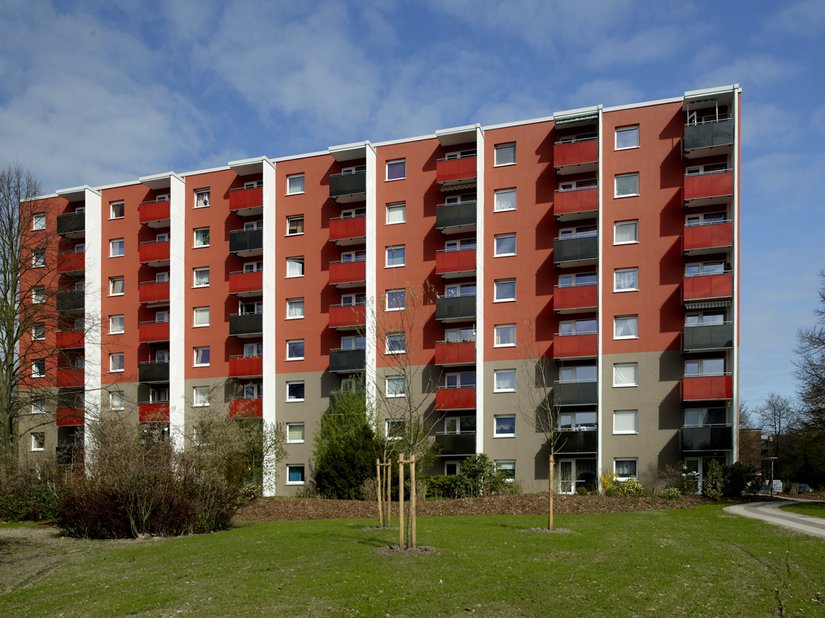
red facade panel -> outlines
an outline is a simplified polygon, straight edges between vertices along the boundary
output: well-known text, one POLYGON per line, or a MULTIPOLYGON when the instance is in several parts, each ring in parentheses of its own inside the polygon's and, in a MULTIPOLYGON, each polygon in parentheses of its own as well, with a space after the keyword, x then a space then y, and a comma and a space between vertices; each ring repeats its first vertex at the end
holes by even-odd
POLYGON ((139 339, 141 343, 165 341, 169 340, 169 322, 143 322, 139 324, 139 339))
POLYGON ((82 252, 68 252, 60 254, 57 267, 58 272, 62 274, 72 272, 83 271, 85 267, 85 254, 82 252))
POLYGON ((229 209, 233 211, 252 208, 260 208, 263 204, 263 191, 262 187, 245 189, 241 188, 233 189, 229 191, 229 209))
POLYGON ((56 425, 61 427, 72 426, 82 426, 84 423, 84 413, 81 409, 66 407, 58 407, 56 410, 56 425))
POLYGON ((154 241, 149 242, 144 242, 140 244, 139 253, 140 261, 144 263, 149 262, 153 262, 168 261, 170 258, 170 243, 167 241, 160 242, 154 241))
POLYGON ((447 159, 441 159, 436 162, 436 181, 440 184, 446 184, 469 180, 476 178, 476 165, 477 157, 462 157, 464 158, 445 160, 447 159))
POLYGON ((262 356, 234 356, 229 359, 229 373, 230 377, 249 377, 262 376, 263 370, 262 356))
POLYGON ((363 261, 355 262, 331 262, 329 266, 329 281, 331 285, 336 285, 360 282, 364 282, 366 278, 366 263, 363 261))
POLYGON ((556 191, 554 195, 554 214, 558 216, 570 214, 592 212, 594 217, 598 209, 598 188, 591 188, 568 191, 556 191))
POLYGON ((56 346, 63 349, 80 348, 84 347, 84 332, 81 330, 73 330, 71 331, 57 331, 56 336, 56 346))
POLYGON ((684 228, 683 243, 683 251, 685 252, 705 249, 733 247, 733 223, 724 223, 720 224, 697 226, 688 226, 684 228))
POLYGON ((476 271, 476 249, 465 249, 457 251, 438 251, 436 254, 436 274, 441 275, 456 273, 467 273, 476 271))
POLYGON ((84 369, 68 368, 59 368, 57 371, 57 383, 58 387, 63 388, 80 387, 84 386, 85 380, 84 369))
POLYGON ((170 219, 170 201, 162 201, 160 202, 152 201, 141 203, 138 208, 139 212, 139 220, 141 224, 146 224, 158 221, 166 221, 170 219))
POLYGON ((568 166, 581 165, 598 161, 598 139, 587 140, 569 143, 554 143, 553 154, 554 167, 558 168, 568 166))
POLYGON ((366 320, 365 315, 365 305, 334 305, 329 307, 329 324, 330 328, 339 328, 354 327, 364 325, 366 320))
POLYGON ((733 383, 732 376, 728 375, 721 375, 719 376, 702 376, 686 377, 682 379, 681 386, 681 401, 687 401, 722 400, 733 398, 733 383))
POLYGON ((445 341, 436 342, 435 349, 435 361, 436 365, 462 365, 475 363, 475 341, 459 341, 455 342, 445 341))
POLYGON ((722 274, 688 277, 684 278, 683 293, 683 300, 690 301, 731 297, 733 292, 732 273, 722 273, 722 274))
POLYGON ((169 422, 169 408, 168 403, 139 403, 139 422, 169 422))
POLYGON ((139 285, 139 299, 141 303, 151 303, 168 301, 170 296, 169 289, 169 282, 141 282, 139 285))
POLYGON ((231 418, 241 419, 244 418, 257 418, 262 417, 262 399, 237 399, 230 402, 229 414, 231 418))
POLYGON ((435 408, 438 410, 461 410, 474 409, 476 405, 476 391, 475 387, 464 387, 460 388, 437 388, 436 395, 435 408))
POLYGON ((234 272, 229 274, 229 292, 233 294, 238 294, 262 291, 262 271, 255 272, 234 272))
POLYGON ((356 238, 361 238, 366 236, 366 217, 351 217, 343 218, 342 217, 330 219, 329 233, 331 241, 345 240, 356 238))
POLYGON ((598 304, 598 286, 594 285, 587 286, 563 287, 556 287, 554 296, 553 305, 554 310, 559 311, 568 311, 595 308, 598 304))
POLYGON ((732 196, 733 192, 733 171, 711 173, 696 175, 688 175, 684 176, 684 200, 688 201, 716 197, 732 196))
POLYGON ((560 336, 555 338, 553 346, 553 357, 557 359, 569 358, 593 357, 597 356, 598 346, 597 334, 560 336))

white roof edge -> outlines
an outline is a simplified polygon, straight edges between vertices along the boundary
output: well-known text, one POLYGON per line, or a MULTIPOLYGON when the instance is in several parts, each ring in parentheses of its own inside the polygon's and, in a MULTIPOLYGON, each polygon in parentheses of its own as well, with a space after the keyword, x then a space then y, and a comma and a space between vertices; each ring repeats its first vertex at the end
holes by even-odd
POLYGON ((53 193, 51 194, 39 195, 22 201, 36 201, 49 199, 53 199, 59 197, 60 197, 58 193, 53 193))
POLYGON ((97 191, 101 191, 116 188, 134 185, 141 184, 139 180, 131 180, 129 181, 124 181, 115 183, 111 183, 106 185, 101 185, 96 187, 97 191))
POLYGON ((435 139, 438 137, 434 134, 428 134, 426 135, 422 135, 406 138, 402 138, 380 142, 376 142, 372 144, 374 148, 398 144, 409 142, 421 141, 429 139, 435 139))
POLYGON ((328 152, 332 153, 350 150, 354 150, 360 148, 366 148, 370 143, 369 139, 356 142, 330 146, 328 148, 328 152))
POLYGON ((592 114, 598 114, 599 110, 604 106, 600 104, 555 112, 552 114, 553 119, 562 119, 564 118, 582 116, 592 114))
POLYGON ((174 177, 181 178, 176 172, 172 171, 167 172, 153 174, 145 176, 141 176, 137 179, 139 183, 145 183, 174 177))
POLYGON ((479 123, 474 123, 472 124, 464 125, 456 127, 447 128, 443 129, 439 129, 434 132, 435 137, 439 137, 459 133, 474 132, 480 127, 479 123))
POLYGON ((54 192, 58 196, 71 193, 76 193, 83 192, 88 189, 93 191, 94 189, 88 185, 80 185, 80 186, 58 189, 54 192))
POLYGON ((203 174, 216 172, 221 171, 227 171, 231 169, 230 163, 226 165, 212 168, 201 169, 179 173, 179 177, 184 178, 190 176, 203 174))
MULTIPOLYGON (((257 163, 261 163, 269 158, 264 155, 256 157, 252 157, 233 161, 229 161, 225 167, 221 168, 213 168, 216 169, 225 169, 238 166, 245 165, 249 165, 257 163)), ((197 173, 203 173, 199 169, 188 174, 197 173)), ((205 171, 210 171, 208 170, 202 170, 205 171)))
POLYGON ((319 151, 294 155, 289 155, 278 157, 270 158, 268 159, 270 163, 274 163, 300 159, 313 157, 326 155, 330 154, 328 150, 319 151))
POLYGON ((624 104, 602 108, 603 113, 650 106, 674 103, 681 103, 685 97, 675 97, 628 104, 624 104))
POLYGON ((737 83, 715 87, 700 89, 689 91, 685 91, 683 99, 706 96, 731 92, 741 90, 741 86, 737 83))

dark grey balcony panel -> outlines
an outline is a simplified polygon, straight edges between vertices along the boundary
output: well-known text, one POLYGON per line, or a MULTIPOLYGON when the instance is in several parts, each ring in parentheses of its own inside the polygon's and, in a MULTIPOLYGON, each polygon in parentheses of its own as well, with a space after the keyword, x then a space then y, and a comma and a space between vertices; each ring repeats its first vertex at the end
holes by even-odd
POLYGON ((458 226, 467 226, 476 224, 476 202, 463 202, 459 204, 445 204, 437 206, 436 213, 436 228, 440 229, 458 226))
POLYGON ((436 304, 436 316, 437 320, 452 320, 471 319, 475 318, 476 308, 476 295, 468 296, 448 297, 442 297, 437 299, 436 304))
POLYGON ((590 431, 560 431, 556 449, 559 454, 588 453, 596 453, 598 441, 598 430, 592 430, 590 431))
POLYGON ((714 325, 685 327, 683 337, 683 348, 685 351, 732 348, 733 344, 733 324, 730 323, 714 325))
POLYGON ((243 335, 261 334, 263 331, 263 314, 242 314, 240 315, 233 315, 229 317, 230 335, 234 336, 243 335))
POLYGON ((366 171, 362 171, 351 174, 337 175, 330 176, 329 180, 330 192, 330 198, 334 199, 360 195, 366 193, 366 171))
POLYGON ((83 211, 78 213, 70 213, 59 215, 57 218, 57 231, 59 235, 73 234, 85 231, 85 215, 83 211))
POLYGON ((459 434, 451 433, 452 434, 441 433, 436 435, 436 443, 440 450, 441 456, 469 456, 475 454, 476 450, 476 436, 475 432, 463 432, 459 434))
POLYGON ((57 297, 57 311, 63 311, 80 310, 84 309, 85 299, 85 295, 83 291, 66 291, 58 292, 57 297))
POLYGON ((595 381, 591 382, 555 382, 555 396, 559 405, 594 405, 598 403, 598 383, 595 381))
POLYGON ((571 261, 592 260, 598 258, 598 236, 589 236, 585 237, 562 239, 556 239, 554 243, 554 262, 558 263, 571 261))
POLYGON ((256 230, 237 230, 230 232, 230 252, 237 253, 262 250, 263 246, 263 230, 260 229, 256 230))
POLYGON ((330 351, 330 371, 341 373, 356 373, 365 371, 365 349, 335 349, 330 351))
POLYGON ((706 427, 683 427, 681 430, 681 443, 682 451, 686 452, 703 451, 728 451, 732 450, 733 440, 732 427, 728 426, 710 426, 706 427))
POLYGON ((734 137, 734 122, 732 118, 724 121, 714 122, 710 122, 702 124, 685 126, 684 139, 684 149, 686 152, 698 149, 704 149, 732 145, 734 137))
POLYGON ((165 382, 169 381, 169 363, 161 363, 147 362, 139 364, 139 381, 148 383, 153 382, 165 382))

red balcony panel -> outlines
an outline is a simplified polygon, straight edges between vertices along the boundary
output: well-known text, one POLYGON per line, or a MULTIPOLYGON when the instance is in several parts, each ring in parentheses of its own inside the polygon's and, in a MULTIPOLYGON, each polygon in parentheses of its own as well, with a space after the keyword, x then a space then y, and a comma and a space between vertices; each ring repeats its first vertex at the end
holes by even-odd
POLYGON ((681 384, 681 401, 687 401, 722 400, 732 399, 733 389, 732 375, 721 375, 719 376, 703 376, 683 377, 681 384))
POLYGON ((366 234, 366 217, 348 217, 344 218, 335 218, 330 220, 329 232, 331 241, 345 240, 355 238, 365 238, 366 234))
POLYGON ((139 299, 141 303, 165 302, 169 300, 169 282, 141 282, 139 285, 139 299))
POLYGON ((169 322, 144 322, 139 324, 139 341, 142 343, 161 341, 169 341, 169 322))
POLYGON ((229 359, 229 375, 232 377, 245 377, 262 376, 262 356, 236 356, 229 359))
POLYGON ((476 391, 475 387, 464 387, 462 388, 438 388, 436 392, 436 402, 435 406, 437 410, 459 410, 474 409, 476 405, 476 391))
POLYGON ((596 357, 598 347, 596 334, 587 334, 585 335, 558 336, 554 339, 553 350, 553 357, 557 359, 566 358, 589 357, 596 357))
POLYGON ((732 297, 732 273, 723 273, 720 274, 690 277, 685 278, 683 284, 683 300, 688 301, 732 297))
POLYGON ((715 248, 733 247, 733 227, 732 223, 720 223, 720 224, 693 226, 686 226, 684 229, 683 242, 683 252, 715 248))
POLYGON ((229 192, 229 204, 230 210, 240 210, 252 208, 261 208, 263 203, 262 187, 257 188, 241 189, 236 189, 229 192))
POLYGON ((58 261, 58 272, 62 274, 63 273, 82 271, 85 269, 85 253, 81 252, 69 252, 60 254, 58 261))
POLYGON ((84 369, 68 368, 58 368, 57 373, 57 384, 59 388, 82 387, 85 382, 85 378, 84 369))
POLYGON ((139 422, 169 422, 169 406, 167 402, 162 402, 158 403, 139 403, 139 422))
POLYGON ((465 341, 451 342, 444 341, 435 343, 435 365, 454 365, 471 364, 475 363, 475 341, 465 341))
POLYGON ((335 305, 329 307, 329 328, 341 328, 362 326, 366 323, 365 314, 365 305, 335 305))
POLYGON ((84 332, 81 330, 74 330, 72 331, 58 331, 56 334, 56 346, 59 348, 80 348, 84 347, 84 332))
POLYGON ((441 275, 456 273, 466 273, 475 272, 476 268, 476 249, 465 249, 456 251, 440 251, 436 253, 436 274, 441 275))
POLYGON ((365 281, 365 261, 355 261, 353 262, 334 262, 330 263, 330 284, 334 285, 361 282, 365 281))
POLYGON ((436 181, 440 184, 450 184, 475 179, 477 174, 476 167, 477 158, 474 156, 445 160, 438 160, 436 168, 436 181))
POLYGON ((598 160, 598 140, 594 139, 570 143, 558 143, 554 144, 554 167, 559 168, 561 167, 582 165, 590 163, 596 163, 598 160))
POLYGON ((255 272, 238 272, 230 273, 229 280, 229 292, 233 294, 238 294, 262 291, 262 270, 255 272))
POLYGON ((140 223, 145 224, 157 221, 165 221, 170 219, 170 205, 169 201, 163 201, 161 202, 147 202, 139 204, 139 215, 140 223))
POLYGON ((684 178, 684 201, 700 200, 710 198, 732 196, 733 192, 733 173, 729 171, 727 172, 721 172, 692 175, 686 175, 684 178))
POLYGON ((80 409, 68 407, 58 407, 56 410, 56 425, 61 427, 68 426, 80 426, 84 425, 84 411, 80 409))
POLYGON ((141 263, 167 261, 170 259, 170 244, 167 240, 163 242, 144 242, 140 244, 139 251, 139 255, 141 263))
POLYGON ((554 195, 554 213, 556 216, 587 212, 591 212, 595 213, 598 209, 598 189, 595 187, 592 188, 574 190, 570 191, 556 191, 554 195))
POLYGON ((556 287, 554 295, 554 310, 559 311, 568 311, 592 308, 598 306, 598 286, 594 285, 585 285, 587 286, 565 287, 556 287))
POLYGON ((244 418, 258 418, 262 417, 262 399, 237 399, 230 402, 229 414, 231 418, 243 419, 244 418))

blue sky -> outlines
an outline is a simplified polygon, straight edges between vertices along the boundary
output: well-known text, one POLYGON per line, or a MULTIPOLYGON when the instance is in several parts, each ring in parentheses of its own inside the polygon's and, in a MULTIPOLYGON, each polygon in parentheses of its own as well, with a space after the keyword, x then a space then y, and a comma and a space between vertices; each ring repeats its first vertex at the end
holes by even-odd
POLYGON ((771 391, 794 395, 793 362, 797 328, 813 323, 818 271, 825 268, 825 152, 825 69, 821 61, 825 32, 825 2, 814 0, 779 2, 687 2, 509 0, 408 0, 227 2, 211 0, 91 2, 5 1, 0 31, 0 164, 19 162, 32 170, 48 191, 81 184, 108 184, 168 170, 182 171, 222 165, 230 160, 261 155, 282 156, 365 139, 376 141, 416 135, 474 122, 499 123, 597 103, 606 105, 679 96, 686 90, 738 82, 743 88, 742 295, 742 397, 754 407, 771 391))

